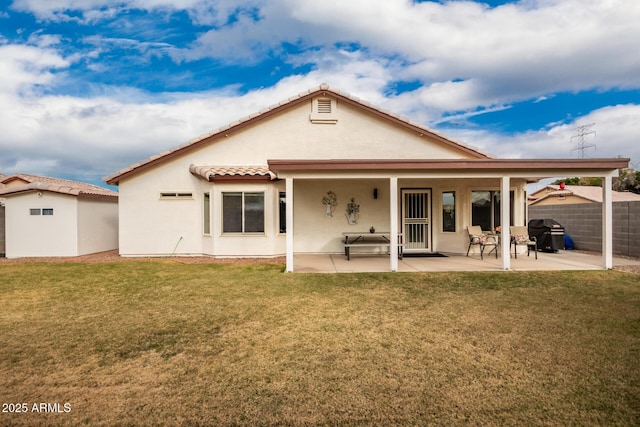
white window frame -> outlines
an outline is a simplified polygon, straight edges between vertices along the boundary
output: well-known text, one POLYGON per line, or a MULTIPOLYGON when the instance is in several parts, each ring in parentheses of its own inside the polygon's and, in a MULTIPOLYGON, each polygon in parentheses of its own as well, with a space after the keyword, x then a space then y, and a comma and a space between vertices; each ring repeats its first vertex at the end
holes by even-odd
POLYGON ((241 235, 266 235, 266 191, 250 191, 238 190, 236 191, 230 190, 228 191, 221 191, 221 198, 222 201, 221 206, 221 225, 222 235, 240 236, 241 235), (231 193, 239 193, 241 196, 241 231, 225 231, 225 226, 224 222, 225 214, 225 202, 224 204, 225 195, 231 193), (247 194, 262 194, 262 231, 246 231, 246 209, 245 198, 247 194))
POLYGON ((163 192, 165 191, 161 192, 160 193, 160 199, 163 200, 193 200, 193 192, 187 191, 182 192, 170 191, 163 192))
POLYGON ((204 192, 203 195, 203 234, 207 236, 211 235, 211 192, 204 192))
POLYGON ((277 202, 278 222, 277 224, 278 228, 278 233, 282 235, 286 234, 286 192, 278 190, 277 193, 277 202), (284 200, 284 212, 281 212, 280 205, 281 200, 284 200), (281 228, 281 224, 284 224, 284 232, 281 228), (284 217, 281 216, 284 215, 284 217))
POLYGON ((441 233, 449 233, 453 234, 458 232, 458 199, 457 195, 458 191, 454 190, 443 190, 441 193, 440 207, 441 209, 441 233), (452 193, 454 202, 453 207, 453 213, 454 217, 453 226, 454 230, 444 230, 444 214, 445 216, 444 207, 444 195, 448 193, 452 193))

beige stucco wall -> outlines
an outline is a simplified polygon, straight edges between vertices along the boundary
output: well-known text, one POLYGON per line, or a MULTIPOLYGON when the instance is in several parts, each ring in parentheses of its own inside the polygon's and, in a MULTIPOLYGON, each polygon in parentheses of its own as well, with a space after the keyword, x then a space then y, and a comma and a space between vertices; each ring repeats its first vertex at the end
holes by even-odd
POLYGON ((74 196, 45 192, 30 192, 25 194, 15 195, 6 199, 6 258, 49 256, 74 256, 78 255, 77 244, 77 200, 74 196), (54 214, 50 216, 40 215, 30 215, 30 208, 54 208, 54 214))
POLYGON ((390 232, 389 217, 389 180, 375 179, 367 180, 363 179, 350 181, 336 180, 300 180, 294 181, 294 251, 305 253, 338 253, 343 251, 342 238, 342 233, 356 231, 367 232, 372 225, 380 232, 390 232), (353 196, 360 209, 358 223, 354 225, 349 224, 345 215, 347 204, 353 196), (326 209, 322 203, 322 199, 328 191, 333 191, 337 197, 337 204, 332 217, 326 218, 325 213, 326 209), (378 188, 378 199, 373 198, 373 188, 378 188))
POLYGON ((220 165, 255 165, 266 164, 266 159, 359 159, 366 158, 383 159, 387 158, 398 159, 452 159, 461 157, 460 152, 440 144, 430 143, 427 136, 422 137, 399 126, 388 123, 354 108, 347 104, 338 103, 336 115, 339 121, 335 124, 315 124, 310 122, 311 100, 283 113, 261 121, 258 125, 246 128, 199 150, 196 155, 188 155, 181 161, 188 167, 190 163, 208 162, 220 165))
POLYGON ((88 254, 116 249, 118 248, 118 204, 117 200, 110 200, 86 198, 80 198, 78 202, 78 255, 88 254))
POLYGON ((163 168, 168 175, 175 176, 175 183, 170 183, 164 180, 155 181, 154 174, 144 174, 132 185, 121 185, 119 195, 120 232, 119 237, 120 255, 127 256, 184 254, 189 255, 212 255, 224 257, 251 256, 270 256, 283 254, 285 250, 285 238, 279 233, 278 212, 278 192, 284 190, 284 182, 274 182, 237 184, 233 183, 213 184, 192 176, 189 172, 174 165, 170 164, 163 168), (256 192, 265 192, 265 233, 243 235, 222 233, 222 193, 235 191, 256 192), (204 195, 207 191, 210 195, 211 231, 208 235, 204 233, 204 195), (160 192, 192 192, 193 198, 171 200, 161 199, 160 192))
MULTIPOLYGON (((278 191, 284 191, 284 182, 257 184, 258 183, 213 184, 194 178, 193 200, 159 200, 160 191, 176 188, 187 192, 186 186, 168 187, 148 195, 127 193, 131 186, 123 186, 120 194, 121 218, 130 225, 135 219, 134 233, 123 233, 121 227, 120 246, 122 255, 170 255, 181 237, 176 253, 222 256, 277 256, 285 253, 285 240, 278 228, 278 191), (265 191, 265 232, 258 235, 226 235, 222 233, 222 194, 226 191, 265 191), (203 231, 203 196, 205 192, 211 193, 211 235, 205 235, 203 231), (149 217, 134 216, 125 220, 128 206, 137 207, 132 212, 144 209, 144 201, 154 205, 155 214, 149 217), (122 200, 130 200, 127 205, 122 200)), ((294 250, 298 253, 342 253, 342 233, 348 231, 367 231, 372 225, 379 231, 390 231, 389 179, 384 178, 371 179, 298 179, 294 180, 294 250), (332 217, 327 219, 321 200, 328 190, 336 193, 339 202, 332 217), (360 206, 360 216, 357 225, 349 225, 345 216, 346 205, 352 196, 360 206), (378 189, 378 199, 373 198, 373 188, 378 189)), ((403 189, 430 189, 431 195, 432 251, 466 253, 468 238, 466 227, 471 224, 471 192, 475 190, 499 190, 499 179, 399 179, 399 197, 403 189), (446 191, 456 191, 456 232, 442 232, 442 194, 446 191)), ((514 192, 514 216, 517 225, 524 225, 524 181, 513 181, 511 187, 514 192)))
POLYGON ((75 256, 115 249, 119 246, 117 240, 118 218, 117 202, 92 199, 79 199, 75 196, 42 191, 36 191, 10 196, 6 202, 6 254, 7 258, 30 257, 46 257, 75 256), (53 208, 54 215, 30 215, 31 208, 38 209, 53 208))
POLYGON ((179 165, 169 163, 163 167, 140 175, 128 182, 121 183, 119 190, 119 246, 121 255, 143 255, 147 254, 168 255, 175 251, 185 254, 203 254, 199 195, 201 188, 199 181, 179 165), (193 192, 193 199, 161 200, 160 192, 193 192))
MULTIPOLYGON (((342 232, 357 231, 366 232, 373 225, 377 231, 389 231, 390 206, 389 195, 389 179, 357 179, 348 181, 340 180, 294 180, 294 249, 296 253, 339 253, 343 252, 342 232), (337 194, 338 204, 333 217, 326 218, 321 200, 328 190, 337 194), (349 225, 345 216, 346 205, 352 196, 360 206, 360 217, 357 225, 349 225), (378 188, 378 199, 373 198, 373 188, 378 188)), ((468 238, 466 227, 471 224, 471 192, 475 190, 500 190, 499 179, 400 179, 398 183, 398 206, 401 206, 402 190, 421 189, 429 189, 431 196, 431 247, 433 251, 456 253, 466 253, 468 238), (442 232, 442 193, 455 190, 456 198, 456 232, 442 232)), ((514 192, 514 217, 517 225, 524 225, 524 180, 513 180, 511 188, 514 192)), ((399 215, 399 229, 401 233, 401 216, 399 215)))

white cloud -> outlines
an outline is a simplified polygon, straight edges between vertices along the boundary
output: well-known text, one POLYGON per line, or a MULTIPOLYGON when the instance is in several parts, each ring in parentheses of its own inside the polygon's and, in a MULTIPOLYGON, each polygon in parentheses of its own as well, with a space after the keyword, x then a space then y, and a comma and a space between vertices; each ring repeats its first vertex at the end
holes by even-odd
POLYGON ((60 21, 60 22, 77 21, 84 23, 93 23, 112 18, 122 11, 133 10, 155 11, 162 10, 171 12, 180 10, 186 10, 197 24, 206 24, 221 25, 227 22, 228 17, 239 8, 254 7, 258 2, 250 0, 246 1, 238 0, 182 0, 178 2, 173 0, 42 0, 14 0, 11 7, 15 10, 32 13, 41 20, 60 21))
MULTIPOLYGON (((640 56, 635 55, 640 34, 640 2, 633 0, 532 0, 495 8, 469 2, 417 3, 406 0, 371 1, 251 0, 184 0, 180 5, 197 24, 211 26, 189 49, 177 50, 166 44, 138 40, 95 37, 82 40, 96 47, 93 51, 65 56, 56 49, 61 42, 60 36, 37 33, 31 36, 27 45, 0 44, 0 162, 1 172, 11 172, 27 166, 26 172, 59 175, 59 169, 83 171, 93 180, 229 123, 324 82, 387 109, 423 123, 436 122, 447 112, 456 120, 509 107, 509 103, 529 99, 544 100, 559 91, 640 87, 640 56), (85 97, 42 95, 44 88, 52 89, 72 63, 118 48, 136 49, 143 54, 160 49, 180 61, 211 57, 224 60, 259 61, 263 55, 277 55, 282 42, 297 44, 303 52, 287 60, 296 65, 313 65, 313 70, 281 79, 276 85, 242 94, 236 85, 198 94, 174 93, 151 94, 127 87, 98 87, 85 97), (397 95, 388 91, 395 81, 421 81, 420 88, 397 95)), ((592 157, 640 157, 636 136, 640 133, 640 105, 619 105, 596 110, 570 124, 552 123, 540 130, 510 136, 466 129, 451 132, 452 137, 500 157, 570 157, 570 138, 578 125, 595 122, 597 151, 587 153, 592 157)), ((15 0, 12 8, 32 12, 41 19, 97 22, 129 9, 176 11, 178 2, 167 0, 15 0)), ((96 60, 87 67, 101 69, 107 66, 96 60)))
POLYGON ((580 158, 580 152, 572 150, 577 147, 576 140, 571 137, 578 134, 577 127, 585 125, 595 123, 593 129, 597 134, 585 136, 585 142, 596 147, 585 151, 585 157, 592 158, 606 158, 623 157, 638 161, 640 157, 640 145, 637 141, 637 135, 640 135, 640 105, 631 104, 611 106, 595 110, 584 116, 570 123, 552 125, 540 130, 510 135, 503 135, 485 131, 469 130, 451 131, 452 135, 465 142, 477 146, 483 150, 499 157, 512 158, 580 158))
POLYGON ((179 3, 171 0, 15 0, 13 8, 32 12, 43 19, 60 17, 72 11, 81 12, 84 19, 98 20, 113 16, 116 12, 129 9, 187 11, 196 24, 212 26, 210 30, 202 33, 189 49, 172 53, 176 60, 212 57, 228 61, 257 61, 279 49, 284 42, 307 47, 330 46, 337 43, 355 43, 373 54, 402 59, 408 66, 396 79, 420 80, 427 85, 472 79, 483 91, 476 94, 484 106, 537 97, 560 91, 576 91, 597 88, 640 88, 640 56, 635 54, 640 36, 640 2, 633 0, 533 0, 491 8, 480 3, 460 1, 442 3, 393 0, 372 3, 368 0, 270 0, 186 0, 179 3))
POLYGON ((51 84, 56 77, 51 71, 68 67, 69 62, 60 56, 56 51, 52 49, 26 45, 0 45, 0 75, 3 77, 0 80, 0 93, 15 93, 23 91, 32 91, 40 85, 44 85, 51 84))
MULTIPOLYGON (((225 61, 258 61, 277 52, 282 43, 293 43, 305 48, 322 48, 323 54, 333 54, 339 62, 340 51, 325 49, 335 44, 352 43, 366 55, 389 58, 388 65, 395 81, 420 81, 426 86, 411 96, 426 102, 434 109, 463 110, 480 106, 496 106, 562 92, 617 88, 640 88, 640 56, 635 54, 640 36, 640 2, 633 0, 593 0, 531 1, 505 5, 495 8, 473 2, 417 3, 404 0, 391 0, 383 2, 330 0, 281 0, 266 3, 260 10, 260 20, 242 14, 234 23, 213 28, 200 36, 189 48, 174 54, 177 59, 194 60, 210 56, 225 61), (395 67, 391 58, 404 64, 402 69, 395 67)), ((304 52, 300 58, 291 58, 292 62, 306 61, 321 68, 331 63, 324 56, 324 62, 304 52)))

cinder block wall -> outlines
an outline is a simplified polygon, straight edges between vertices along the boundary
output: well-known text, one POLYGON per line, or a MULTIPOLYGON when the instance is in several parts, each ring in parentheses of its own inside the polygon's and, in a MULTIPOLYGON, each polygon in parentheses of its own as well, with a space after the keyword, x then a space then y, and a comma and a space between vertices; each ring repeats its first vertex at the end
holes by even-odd
MULTIPOLYGON (((537 206, 529 206, 528 219, 540 219, 549 218, 554 219, 565 227, 565 232, 574 240, 575 248, 584 250, 601 251, 602 247, 602 208, 600 203, 588 203, 584 204, 537 206)), ((613 254, 640 257, 640 202, 615 202, 613 206, 613 254)))
POLYGON ((0 256, 4 256, 5 254, 5 208, 4 206, 0 206, 0 256))

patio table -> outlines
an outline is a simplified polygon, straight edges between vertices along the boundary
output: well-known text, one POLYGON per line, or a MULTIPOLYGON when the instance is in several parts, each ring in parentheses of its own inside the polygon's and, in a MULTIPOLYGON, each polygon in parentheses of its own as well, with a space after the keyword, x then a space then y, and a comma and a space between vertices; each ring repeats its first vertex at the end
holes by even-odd
MULTIPOLYGON (((355 232, 343 232, 344 240, 345 255, 349 261, 350 259, 350 249, 353 247, 383 247, 390 248, 391 245, 390 240, 390 232, 355 232)), ((398 233, 398 258, 402 260, 403 254, 402 234, 398 233)))

